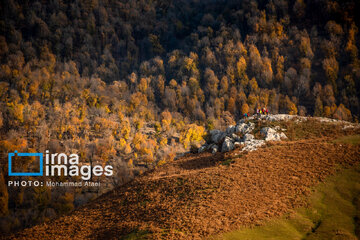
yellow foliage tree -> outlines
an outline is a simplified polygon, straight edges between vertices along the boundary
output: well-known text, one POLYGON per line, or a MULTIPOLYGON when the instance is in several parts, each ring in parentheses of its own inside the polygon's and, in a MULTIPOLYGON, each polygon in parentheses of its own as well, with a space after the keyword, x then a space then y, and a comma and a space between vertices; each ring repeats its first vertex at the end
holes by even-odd
POLYGON ((148 87, 148 82, 146 78, 142 78, 141 77, 140 82, 138 86, 139 91, 143 93, 145 93, 148 87))
POLYGON ((243 56, 241 57, 240 58, 236 64, 237 75, 239 78, 240 79, 244 78, 246 74, 246 68, 247 66, 245 58, 243 56))
POLYGON ((256 93, 258 90, 259 89, 258 84, 255 78, 252 78, 249 82, 248 87, 250 92, 256 93))
POLYGON ((235 112, 235 103, 236 105, 235 100, 235 98, 231 97, 230 97, 228 101, 227 107, 227 111, 231 112, 233 115, 235 112))
POLYGON ((241 113, 242 115, 247 114, 248 114, 249 110, 249 107, 247 103, 244 103, 241 108, 241 113))
POLYGON ((332 58, 327 58, 324 60, 323 61, 323 69, 324 69, 328 82, 332 85, 335 95, 337 92, 337 85, 336 81, 338 76, 339 69, 339 65, 335 57, 330 57, 332 58))
POLYGON ((296 106, 289 98, 290 97, 286 97, 286 105, 288 113, 288 114, 292 115, 296 115, 298 112, 298 110, 296 106))
POLYGON ((131 126, 129 121, 128 119, 124 119, 120 124, 120 133, 125 140, 129 139, 131 130, 131 126))
POLYGON ((332 113, 331 112, 331 108, 329 106, 325 106, 324 109, 324 116, 327 117, 331 117, 332 113))
POLYGON ((161 120, 162 128, 167 131, 171 128, 170 127, 172 120, 172 116, 170 112, 166 110, 161 113, 161 120))
POLYGON ((24 107, 24 105, 20 103, 16 103, 12 102, 7 104, 10 116, 13 121, 13 125, 14 124, 17 126, 23 123, 24 119, 23 113, 24 107))
POLYGON ((191 144, 195 144, 200 142, 203 141, 203 137, 205 133, 205 129, 203 126, 199 126, 195 124, 190 124, 183 130, 180 137, 180 141, 183 145, 185 149, 188 149, 191 144))
POLYGON ((340 104, 336 110, 333 116, 335 118, 340 120, 351 121, 352 119, 351 111, 348 109, 342 104, 340 104))
POLYGON ((159 141, 159 145, 162 147, 163 147, 167 146, 168 140, 166 137, 160 137, 159 141))

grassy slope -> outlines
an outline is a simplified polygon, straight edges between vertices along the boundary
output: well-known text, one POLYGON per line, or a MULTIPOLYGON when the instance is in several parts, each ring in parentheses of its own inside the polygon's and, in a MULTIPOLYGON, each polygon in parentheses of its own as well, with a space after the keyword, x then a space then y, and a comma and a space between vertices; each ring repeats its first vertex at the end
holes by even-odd
POLYGON ((360 135, 353 135, 349 136, 345 136, 338 139, 333 142, 340 143, 345 143, 349 144, 356 145, 360 144, 360 135))
POLYGON ((160 167, 137 178, 133 181, 106 194, 65 216, 17 233, 11 236, 0 236, 0 239, 71 239, 168 239, 201 239, 242 228, 241 230, 224 235, 224 239, 303 239, 307 237, 315 239, 329 239, 329 229, 333 229, 339 238, 351 239, 348 234, 355 234, 355 222, 359 221, 354 213, 359 201, 354 197, 359 188, 352 180, 360 178, 360 169, 345 170, 345 175, 332 177, 324 187, 318 186, 312 195, 309 208, 293 210, 304 206, 313 186, 335 173, 339 165, 348 168, 360 160, 359 136, 360 129, 343 129, 343 125, 322 123, 310 120, 303 122, 255 122, 257 131, 267 125, 273 126, 279 125, 286 130, 289 141, 270 143, 265 147, 250 153, 240 153, 239 149, 225 154, 219 153, 214 155, 210 153, 190 154, 160 167), (262 224, 269 219, 266 225, 248 230, 242 227, 262 224), (328 211, 332 206, 336 206, 335 210, 328 211))
MULTIPOLYGON (((315 188, 309 199, 309 207, 298 209, 282 217, 270 220, 263 225, 252 228, 245 228, 216 237, 216 239, 229 239, 233 240, 240 239, 275 239, 279 240, 284 239, 355 239, 360 238, 360 164, 353 167, 354 168, 344 170, 334 176, 328 177, 326 181, 315 188)), ((341 137, 336 142, 352 144, 360 144, 360 139, 359 135, 341 137)))

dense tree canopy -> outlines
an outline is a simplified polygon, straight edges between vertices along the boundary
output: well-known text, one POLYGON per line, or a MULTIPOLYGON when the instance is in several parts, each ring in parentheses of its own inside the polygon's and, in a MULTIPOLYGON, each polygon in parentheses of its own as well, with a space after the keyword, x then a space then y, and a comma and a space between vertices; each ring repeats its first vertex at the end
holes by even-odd
MULTIPOLYGON (((30 205, 15 193, 7 190, 6 154, 11 151, 49 150, 79 153, 82 159, 90 164, 111 162, 117 169, 113 184, 120 184, 142 171, 140 165, 152 166, 173 159, 175 154, 201 142, 206 129, 218 128, 234 122, 245 114, 253 114, 257 108, 267 107, 271 113, 284 113, 321 116, 357 121, 360 115, 360 64, 358 51, 359 45, 360 5, 357 1, 323 0, 210 0, 206 1, 190 0, 169 1, 121 0, 36 1, 2 0, 0 4, 0 150, 1 154, 0 185, 0 215, 9 225, 5 231, 21 226, 28 226, 29 222, 18 223, 16 219, 21 213, 17 210, 30 205), (13 199, 16 204, 6 204, 13 199)), ((83 201, 78 192, 54 193, 45 188, 22 193, 36 195, 38 210, 33 213, 39 221, 70 210, 83 201)))

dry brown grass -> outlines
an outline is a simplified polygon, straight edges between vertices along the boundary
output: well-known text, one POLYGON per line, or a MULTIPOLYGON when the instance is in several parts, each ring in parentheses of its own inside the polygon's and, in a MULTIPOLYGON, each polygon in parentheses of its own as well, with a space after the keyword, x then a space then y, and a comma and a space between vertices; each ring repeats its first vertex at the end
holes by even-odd
POLYGON ((282 214, 292 209, 306 204, 304 196, 310 193, 310 188, 331 174, 335 172, 338 165, 349 166, 359 161, 360 146, 329 141, 329 139, 349 133, 340 131, 339 128, 328 128, 315 125, 309 126, 302 126, 300 122, 295 129, 294 140, 301 136, 306 139, 267 144, 268 146, 257 151, 243 154, 235 151, 225 154, 218 153, 214 155, 209 153, 191 154, 160 167, 139 177, 133 181, 106 194, 68 215, 47 223, 25 230, 9 237, 20 239, 68 239, 72 238, 81 239, 117 239, 121 236, 139 236, 135 233, 150 233, 146 236, 152 239, 202 239, 208 236, 236 229, 242 226, 256 225, 265 219, 282 214), (307 131, 307 135, 300 135, 307 131))

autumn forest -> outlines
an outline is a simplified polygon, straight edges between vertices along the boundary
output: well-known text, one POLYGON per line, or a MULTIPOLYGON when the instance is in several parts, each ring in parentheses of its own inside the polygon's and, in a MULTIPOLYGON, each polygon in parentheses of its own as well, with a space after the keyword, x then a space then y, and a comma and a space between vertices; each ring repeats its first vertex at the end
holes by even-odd
MULTIPOLYGON (((360 116, 360 66, 359 51, 360 3, 352 0, 205 0, 118 0, 83 0, 69 1, 61 0, 39 1, 1 0, 0 5, 0 185, 0 232, 7 232, 36 224, 69 211, 115 186, 120 185, 147 170, 173 160, 179 154, 199 146, 208 130, 219 129, 234 123, 246 114, 251 115, 259 108, 266 107, 270 113, 284 113, 305 116, 319 116, 357 122, 360 116), (82 162, 114 166, 115 175, 106 181, 106 188, 94 190, 74 189, 32 188, 12 189, 7 187, 7 154, 16 150, 23 152, 43 152, 47 150, 55 152, 78 153, 82 162)), ((31 159, 19 167, 26 168, 31 164, 31 159)))

